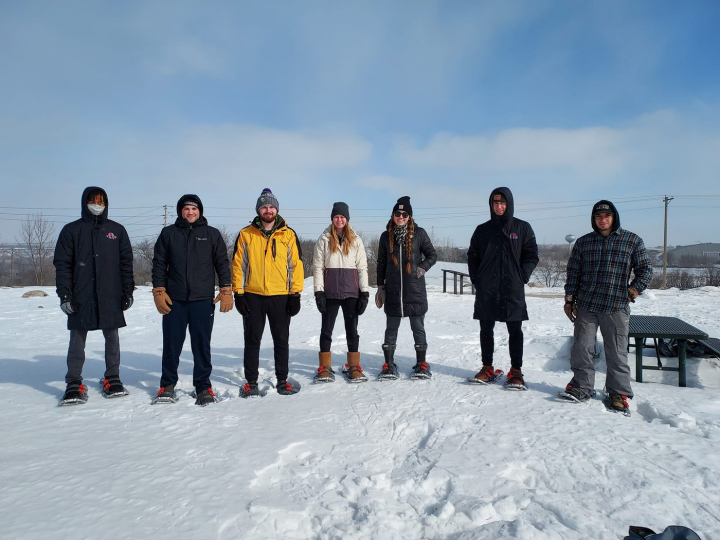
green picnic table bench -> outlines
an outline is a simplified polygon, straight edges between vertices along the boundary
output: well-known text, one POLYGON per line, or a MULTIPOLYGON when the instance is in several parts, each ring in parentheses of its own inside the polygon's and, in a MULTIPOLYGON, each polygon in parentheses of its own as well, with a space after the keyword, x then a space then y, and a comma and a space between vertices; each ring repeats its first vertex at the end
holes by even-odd
POLYGON ((679 371, 679 387, 686 387, 686 344, 688 339, 697 340, 708 340, 708 335, 695 327, 675 317, 649 316, 631 315, 629 323, 629 337, 634 338, 636 359, 636 382, 642 382, 642 369, 650 370, 679 371), (678 354, 679 364, 678 368, 663 367, 660 363, 656 366, 648 366, 643 364, 643 347, 645 338, 655 338, 676 339, 678 344, 678 354))

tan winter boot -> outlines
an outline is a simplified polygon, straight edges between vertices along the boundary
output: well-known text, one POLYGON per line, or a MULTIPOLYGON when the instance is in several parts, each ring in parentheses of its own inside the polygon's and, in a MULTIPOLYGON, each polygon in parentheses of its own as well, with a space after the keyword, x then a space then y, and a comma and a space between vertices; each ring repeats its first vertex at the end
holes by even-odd
POLYGON ((366 382, 367 378, 363 372, 359 362, 360 362, 360 352, 347 352, 347 371, 346 375, 350 383, 366 382))
POLYGON ((331 352, 319 352, 319 366, 317 375, 313 378, 316 383, 322 383, 333 382, 335 378, 334 372, 331 366, 332 361, 331 356, 331 352))

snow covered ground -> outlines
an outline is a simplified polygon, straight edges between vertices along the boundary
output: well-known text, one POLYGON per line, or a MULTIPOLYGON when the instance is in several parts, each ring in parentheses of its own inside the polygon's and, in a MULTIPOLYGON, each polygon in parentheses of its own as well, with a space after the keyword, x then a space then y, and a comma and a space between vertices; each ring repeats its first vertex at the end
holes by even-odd
MULTIPOLYGON (((362 365, 372 381, 365 384, 312 385, 317 366, 320 321, 308 279, 301 312, 291 324, 291 376, 303 387, 299 394, 285 398, 270 390, 263 399, 243 400, 236 397, 242 381, 242 324, 238 313, 216 314, 213 342, 213 386, 226 401, 201 409, 187 394, 175 405, 149 405, 158 387, 161 358, 161 322, 148 287, 139 288, 121 335, 122 377, 131 395, 113 400, 102 399, 97 382, 104 370, 102 334, 90 333, 84 374, 91 391, 87 405, 60 408, 68 333, 52 287, 47 298, 20 298, 25 289, 1 289, 0 382, 0 538, 282 538, 363 539, 426 538, 619 539, 635 524, 661 530, 672 523, 690 526, 705 539, 720 538, 720 361, 688 358, 688 388, 677 387, 677 373, 645 372, 646 383, 636 384, 630 419, 606 412, 599 398, 583 406, 556 401, 555 393, 569 381, 569 337, 573 331, 562 311, 562 299, 544 296, 561 290, 528 289, 530 321, 525 324, 525 374, 531 390, 523 393, 464 384, 480 367, 478 324, 472 319, 473 297, 442 294, 440 269, 466 267, 440 262, 429 274, 428 359, 435 374, 431 382, 372 380, 381 367, 384 315, 371 304, 360 322, 362 365)), ((720 338, 720 289, 650 291, 633 305, 633 313, 677 316, 720 338)), ((405 375, 414 363, 411 331, 403 322, 396 359, 405 375)), ((496 330, 496 366, 508 370, 507 333, 501 323, 496 330)), ((261 353, 262 379, 274 383, 271 342, 268 329, 261 353)), ((190 394, 192 361, 188 339, 181 363, 180 388, 190 394)), ((345 360, 341 322, 337 324, 333 349, 336 371, 345 360)), ((597 388, 602 390, 605 365, 599 358, 597 388)))

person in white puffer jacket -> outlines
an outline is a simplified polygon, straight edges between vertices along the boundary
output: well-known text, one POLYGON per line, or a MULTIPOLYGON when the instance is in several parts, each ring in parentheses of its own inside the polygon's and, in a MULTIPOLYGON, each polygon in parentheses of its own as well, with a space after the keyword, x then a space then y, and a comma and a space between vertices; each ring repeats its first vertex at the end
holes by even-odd
POLYGON ((349 382, 363 382, 367 380, 360 365, 358 325, 359 316, 363 314, 368 304, 369 294, 366 251, 362 241, 349 224, 350 215, 348 205, 343 202, 336 202, 333 206, 331 214, 332 223, 320 236, 315 246, 313 261, 314 271, 313 275, 316 304, 322 316, 318 373, 315 378, 315 382, 332 382, 334 378, 331 355, 332 333, 339 310, 342 308, 348 349, 347 356, 347 363, 344 370, 349 382))

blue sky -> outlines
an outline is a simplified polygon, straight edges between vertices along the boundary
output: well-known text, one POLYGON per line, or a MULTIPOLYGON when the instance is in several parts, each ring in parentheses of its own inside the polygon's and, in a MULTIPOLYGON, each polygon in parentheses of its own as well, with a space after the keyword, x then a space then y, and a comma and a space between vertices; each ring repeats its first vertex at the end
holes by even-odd
POLYGON ((541 243, 562 243, 565 235, 587 233, 591 203, 603 197, 617 202, 624 226, 642 235, 650 246, 662 243, 662 195, 677 197, 670 204, 669 243, 680 244, 720 240, 720 37, 720 5, 717 1, 545 2, 504 0, 493 2, 89 2, 0 2, 0 178, 4 201, 0 210, 0 242, 14 242, 21 213, 41 211, 59 227, 78 213, 79 196, 86 185, 101 185, 109 192, 111 213, 137 239, 156 236, 162 223, 162 205, 173 207, 182 193, 195 192, 203 199, 209 222, 236 231, 250 220, 261 188, 269 186, 280 200, 281 212, 300 235, 314 239, 327 224, 333 201, 347 201, 354 227, 370 234, 380 233, 398 196, 411 195, 417 222, 438 237, 466 246, 474 226, 488 218, 487 197, 493 188, 504 184, 514 190, 518 216, 531 222, 541 243))

